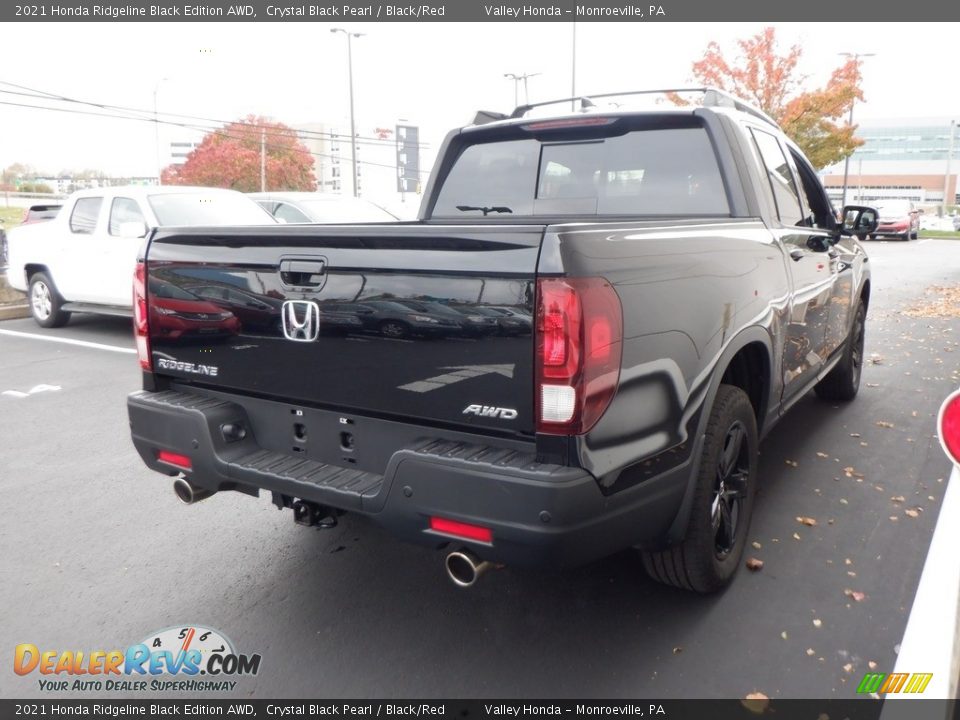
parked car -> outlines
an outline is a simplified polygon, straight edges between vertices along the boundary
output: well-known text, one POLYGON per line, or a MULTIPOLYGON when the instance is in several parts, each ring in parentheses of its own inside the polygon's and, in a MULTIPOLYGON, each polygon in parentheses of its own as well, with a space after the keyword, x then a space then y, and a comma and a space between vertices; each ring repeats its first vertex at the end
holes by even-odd
POLYGON ((242 193, 230 190, 178 186, 160 187, 129 186, 80 191, 71 195, 54 219, 13 228, 8 235, 8 282, 15 289, 28 292, 31 313, 37 324, 47 328, 61 326, 68 321, 72 312, 130 315, 133 309, 129 284, 143 240, 151 229, 166 226, 209 226, 276 225, 272 217, 242 193))
POLYGON ((171 341, 195 338, 204 339, 220 335, 236 335, 240 330, 240 323, 233 313, 204 300, 196 295, 170 283, 151 277, 149 281, 150 292, 156 299, 150 308, 150 323, 158 334, 171 341))
POLYGON ((960 231, 960 215, 954 215, 951 219, 954 231, 960 231))
MULTIPOLYGON (((393 537, 443 550, 446 573, 458 586, 469 587, 493 564, 532 566, 580 564, 638 547, 645 570, 661 582, 706 594, 727 586, 741 565, 760 474, 759 440, 812 389, 831 406, 855 399, 860 385, 872 266, 856 236, 877 231, 874 208, 845 206, 840 224, 814 168, 771 118, 730 94, 706 89, 703 105, 645 110, 595 106, 590 113, 569 112, 570 99, 546 103, 534 117, 528 105, 450 132, 440 150, 416 223, 288 227, 217 233, 188 228, 154 231, 135 277, 149 276, 158 265, 250 276, 284 301, 284 337, 244 345, 177 346, 139 319, 134 325, 144 389, 127 397, 132 441, 146 466, 174 480, 177 497, 193 503, 219 491, 266 492, 301 525, 331 527, 340 513, 353 512, 386 528, 393 537), (424 341, 416 331, 444 327, 441 307, 460 301, 467 318, 486 305, 519 309, 537 322, 532 336, 483 335, 471 343, 424 341), (381 333, 346 343, 322 337, 315 317, 325 307, 354 312, 381 333), (352 302, 365 293, 391 299, 352 302)), ((138 279, 135 306, 145 314, 155 300, 138 279)))
POLYGON ((248 195, 263 207, 280 222, 295 224, 312 223, 371 223, 396 222, 398 218, 381 207, 365 199, 326 193, 296 192, 267 192, 263 193, 252 193, 248 195))
POLYGON ((348 315, 356 318, 360 325, 359 330, 375 333, 391 339, 403 339, 411 336, 428 337, 438 337, 457 334, 461 330, 459 319, 444 313, 438 313, 435 308, 410 306, 391 300, 364 300, 360 302, 342 302, 332 301, 320 303, 320 319, 331 313, 348 315))
POLYGON ((880 237, 896 237, 905 241, 918 238, 920 227, 920 212, 911 200, 885 200, 876 203, 876 208, 879 213, 878 226, 876 232, 870 234, 871 240, 880 237))
POLYGON ((41 222, 55 218, 62 206, 59 202, 58 204, 38 204, 32 205, 26 209, 23 219, 20 224, 24 225, 37 222, 41 222))

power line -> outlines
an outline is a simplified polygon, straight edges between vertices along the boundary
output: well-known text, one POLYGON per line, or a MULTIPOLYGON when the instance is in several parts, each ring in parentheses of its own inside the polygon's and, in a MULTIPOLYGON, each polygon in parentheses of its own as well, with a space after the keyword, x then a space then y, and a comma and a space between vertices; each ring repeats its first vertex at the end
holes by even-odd
MULTIPOLYGON (((143 122, 156 123, 214 134, 224 138, 242 141, 249 139, 239 135, 233 135, 217 127, 206 127, 157 119, 115 114, 88 111, 71 108, 57 108, 4 101, 0 100, 0 105, 97 117, 110 119, 131 120, 143 122)), ((397 167, 391 164, 378 163, 357 158, 357 164, 392 169, 397 167)), ((271 137, 296 138, 296 130, 291 129, 290 133, 266 132, 265 135, 271 137)), ((314 152, 307 149, 307 153, 312 156, 340 161, 339 155, 314 152)), ((266 143, 266 149, 287 149, 274 143, 266 143)), ((427 173, 418 170, 418 175, 422 175, 427 173)), ((253 128, 258 126, 248 125, 253 128)))
MULTIPOLYGON (((145 116, 145 119, 152 119, 153 111, 144 109, 100 103, 72 98, 41 90, 4 81, 0 81, 0 85, 4 85, 28 92, 22 93, 0 89, 0 93, 26 96, 91 106, 107 110, 138 113, 145 116)), ((226 125, 238 121, 234 121, 174 113, 159 113, 165 117, 199 121, 219 125, 226 125)), ((317 139, 325 139, 344 138, 349 140, 349 134, 307 130, 297 130, 301 135, 317 139)), ((373 145, 394 144, 396 141, 366 136, 357 135, 355 140, 356 144, 369 144, 373 145)), ((417 143, 418 147, 429 147, 428 143, 417 143)))

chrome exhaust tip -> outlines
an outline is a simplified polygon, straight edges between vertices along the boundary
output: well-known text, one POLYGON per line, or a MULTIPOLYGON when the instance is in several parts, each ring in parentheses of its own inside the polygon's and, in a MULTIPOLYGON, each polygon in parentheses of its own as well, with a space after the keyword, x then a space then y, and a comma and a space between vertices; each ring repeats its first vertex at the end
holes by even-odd
POLYGON ((217 492, 193 485, 189 480, 183 478, 179 478, 174 481, 173 486, 174 491, 179 500, 185 504, 190 505, 208 498, 217 492))
POLYGON ((493 566, 491 562, 479 560, 470 550, 463 549, 447 554, 445 561, 445 565, 447 573, 452 582, 459 587, 468 588, 474 585, 479 577, 493 566))

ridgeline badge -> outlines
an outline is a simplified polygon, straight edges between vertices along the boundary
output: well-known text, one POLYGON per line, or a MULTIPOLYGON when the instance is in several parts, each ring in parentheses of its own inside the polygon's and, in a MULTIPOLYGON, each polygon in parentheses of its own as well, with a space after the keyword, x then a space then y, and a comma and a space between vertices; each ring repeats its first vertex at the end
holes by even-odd
POLYGON ((40 690, 145 691, 232 691, 238 682, 223 677, 257 675, 262 655, 237 653, 232 643, 219 631, 199 625, 169 628, 150 634, 140 642, 124 649, 84 651, 64 650, 41 650, 35 645, 27 643, 17 645, 14 654, 14 673, 25 676, 37 672, 45 678, 38 679, 40 690), (65 676, 87 676, 82 679, 58 679, 65 676), (201 681, 197 676, 206 676, 201 681))

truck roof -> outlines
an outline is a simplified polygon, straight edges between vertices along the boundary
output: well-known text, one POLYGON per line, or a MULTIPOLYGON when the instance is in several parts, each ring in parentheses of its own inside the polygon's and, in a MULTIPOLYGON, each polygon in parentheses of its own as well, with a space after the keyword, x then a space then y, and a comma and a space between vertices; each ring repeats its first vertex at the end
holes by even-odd
POLYGON ((505 126, 528 123, 533 119, 529 115, 531 111, 555 105, 574 106, 566 110, 536 116, 536 122, 560 121, 567 119, 581 119, 594 113, 609 117, 634 116, 638 114, 651 115, 663 115, 692 114, 700 108, 707 108, 727 114, 743 114, 762 121, 780 130, 778 123, 762 110, 730 93, 715 87, 687 87, 643 90, 576 96, 517 106, 509 115, 488 111, 479 111, 470 127, 493 125, 505 126), (684 96, 698 95, 701 102, 686 104, 684 96), (652 98, 658 103, 667 102, 672 105, 650 107, 649 102, 652 98), (648 100, 646 105, 637 100, 648 100))

